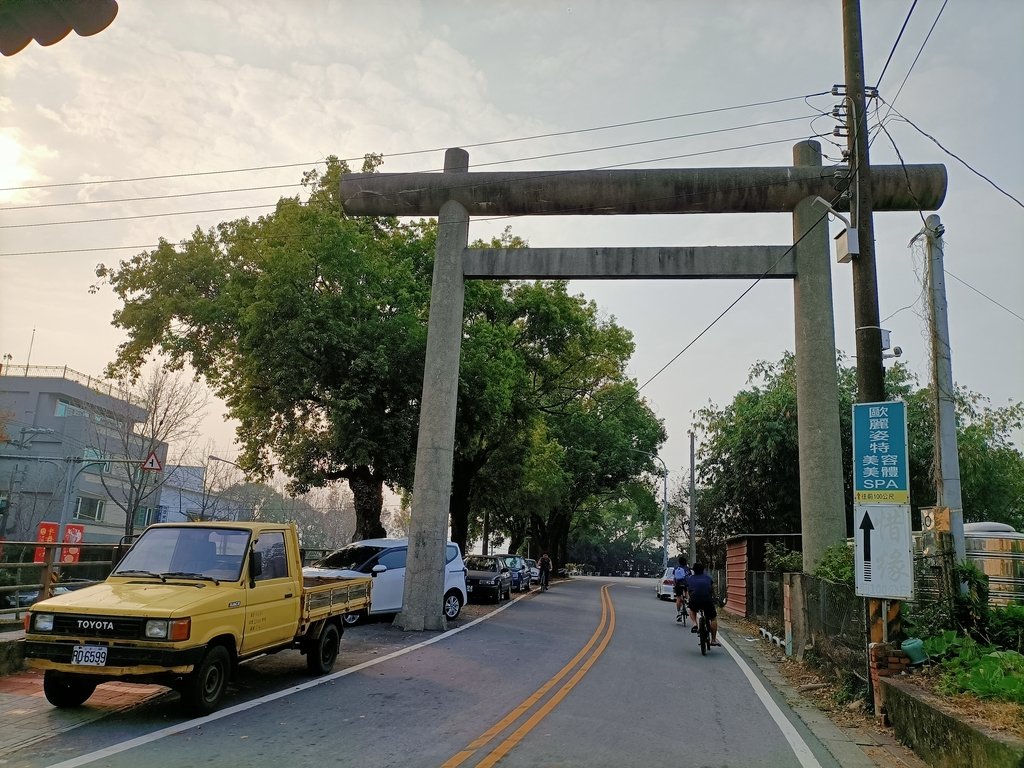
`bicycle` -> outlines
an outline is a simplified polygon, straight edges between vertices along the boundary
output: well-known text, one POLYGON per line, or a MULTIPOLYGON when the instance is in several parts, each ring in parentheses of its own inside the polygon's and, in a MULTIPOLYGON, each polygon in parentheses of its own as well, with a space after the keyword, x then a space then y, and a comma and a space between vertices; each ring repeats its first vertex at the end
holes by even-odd
POLYGON ((700 609, 697 613, 697 626, 698 630, 697 634, 702 655, 706 655, 711 646, 711 634, 709 624, 705 616, 704 609, 700 609))

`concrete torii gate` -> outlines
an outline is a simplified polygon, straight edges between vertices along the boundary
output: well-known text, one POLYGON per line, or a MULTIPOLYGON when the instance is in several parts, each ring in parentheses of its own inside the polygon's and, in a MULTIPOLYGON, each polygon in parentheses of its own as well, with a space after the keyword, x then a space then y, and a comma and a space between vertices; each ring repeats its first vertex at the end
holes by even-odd
MULTIPOLYGON (((469 156, 462 148, 447 149, 443 173, 347 174, 340 181, 343 206, 349 215, 438 216, 438 234, 432 286, 403 610, 395 622, 407 630, 442 629, 447 625, 437 609, 444 592, 445 555, 451 486, 465 278, 524 279, 774 278, 794 280, 794 293, 800 488, 804 567, 811 570, 829 545, 845 539, 846 531, 828 229, 824 208, 814 202, 819 195, 837 209, 847 209, 842 193, 849 184, 849 169, 823 168, 819 142, 806 141, 793 146, 794 166, 781 167, 515 172, 468 172, 469 156), (469 218, 473 215, 594 215, 787 212, 793 216, 793 246, 468 249, 469 218)), ((871 179, 875 211, 935 210, 940 206, 946 191, 946 172, 942 165, 872 166, 871 179)))

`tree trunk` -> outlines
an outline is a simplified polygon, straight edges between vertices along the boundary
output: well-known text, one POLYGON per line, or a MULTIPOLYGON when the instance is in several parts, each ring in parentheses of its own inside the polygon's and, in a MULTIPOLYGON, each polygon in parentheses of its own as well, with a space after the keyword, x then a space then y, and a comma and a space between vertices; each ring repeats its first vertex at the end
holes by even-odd
POLYGON ((452 490, 450 502, 450 519, 452 540, 458 545, 464 554, 467 550, 469 527, 469 517, 472 480, 479 468, 472 462, 460 461, 456 459, 453 464, 453 473, 452 490))
POLYGON ((553 561, 556 569, 565 566, 568 548, 568 541, 571 519, 568 515, 554 512, 549 516, 547 531, 548 544, 551 548, 549 554, 553 561))
POLYGON ((381 522, 381 515, 383 503, 383 481, 373 474, 368 466, 354 467, 348 481, 352 492, 356 518, 356 527, 352 541, 386 537, 386 531, 381 522))

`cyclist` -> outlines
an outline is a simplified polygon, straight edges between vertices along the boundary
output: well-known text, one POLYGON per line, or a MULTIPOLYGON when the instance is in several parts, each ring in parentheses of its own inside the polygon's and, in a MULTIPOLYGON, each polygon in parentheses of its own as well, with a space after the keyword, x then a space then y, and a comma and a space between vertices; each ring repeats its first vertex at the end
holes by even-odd
POLYGON ((677 610, 677 616, 676 621, 681 623, 684 618, 684 613, 686 604, 687 588, 687 581, 691 574, 691 571, 687 564, 687 558, 683 555, 678 555, 678 563, 673 572, 674 588, 673 588, 677 610))
POLYGON ((538 568, 540 572, 540 582, 542 591, 547 591, 549 583, 550 575, 552 568, 552 562, 548 554, 544 552, 538 562, 538 568))
POLYGON ((717 640, 717 612, 714 597, 714 581, 710 575, 705 573, 705 568, 703 562, 694 562, 693 571, 687 581, 689 600, 688 605, 692 622, 691 633, 698 633, 697 616, 697 611, 702 610, 710 625, 711 641, 712 647, 721 645, 717 640))

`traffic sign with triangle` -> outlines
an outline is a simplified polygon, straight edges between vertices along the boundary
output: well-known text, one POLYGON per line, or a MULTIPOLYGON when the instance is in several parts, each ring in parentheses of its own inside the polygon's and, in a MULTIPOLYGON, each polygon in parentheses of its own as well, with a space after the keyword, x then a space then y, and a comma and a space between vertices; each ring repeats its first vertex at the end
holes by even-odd
POLYGON ((142 470, 153 471, 162 471, 162 466, 155 452, 151 451, 146 460, 142 465, 142 470))

